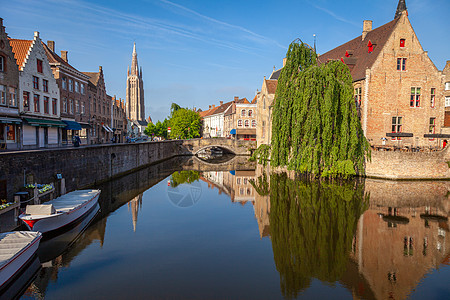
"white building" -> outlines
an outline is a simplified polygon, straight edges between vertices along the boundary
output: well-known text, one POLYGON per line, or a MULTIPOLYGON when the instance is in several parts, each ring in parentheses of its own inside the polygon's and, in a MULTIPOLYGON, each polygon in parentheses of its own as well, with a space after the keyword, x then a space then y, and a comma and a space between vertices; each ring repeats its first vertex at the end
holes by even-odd
POLYGON ((203 119, 203 136, 208 138, 217 137, 226 137, 227 133, 224 128, 224 117, 225 113, 229 111, 232 107, 233 101, 228 102, 224 104, 223 101, 220 101, 220 106, 216 107, 214 105, 209 107, 211 108, 205 112, 201 112, 200 115, 203 119))
POLYGON ((61 132, 60 128, 66 127, 66 124, 60 120, 60 91, 55 79, 43 46, 39 37, 39 32, 34 32, 34 40, 28 40, 10 39, 10 44, 14 53, 19 70, 19 110, 22 116, 23 123, 22 134, 22 148, 26 149, 48 147, 55 147, 61 144, 61 132))

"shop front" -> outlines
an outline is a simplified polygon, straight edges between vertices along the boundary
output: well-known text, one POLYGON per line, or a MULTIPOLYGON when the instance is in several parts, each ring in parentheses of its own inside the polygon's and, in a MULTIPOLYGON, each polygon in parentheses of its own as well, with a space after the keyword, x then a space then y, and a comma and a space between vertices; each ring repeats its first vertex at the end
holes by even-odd
POLYGON ((22 120, 16 118, 0 117, 0 150, 15 149, 20 149, 20 131, 22 120))
POLYGON ((46 119, 28 118, 23 118, 24 121, 23 125, 22 144, 24 149, 47 148, 58 147, 60 144, 60 128, 64 128, 66 124, 59 120, 46 119))
POLYGON ((62 122, 64 122, 66 126, 62 129, 62 144, 65 145, 71 146, 72 145, 72 141, 74 136, 79 135, 82 129, 81 125, 78 122, 70 120, 62 120, 62 122))

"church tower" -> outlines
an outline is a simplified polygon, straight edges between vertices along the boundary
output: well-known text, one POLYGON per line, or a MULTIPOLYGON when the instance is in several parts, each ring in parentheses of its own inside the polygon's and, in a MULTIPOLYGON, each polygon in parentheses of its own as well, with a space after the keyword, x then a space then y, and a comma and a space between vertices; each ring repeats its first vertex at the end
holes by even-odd
POLYGON ((128 68, 126 95, 127 117, 132 120, 141 121, 145 121, 144 91, 142 76, 142 66, 139 70, 136 50, 136 46, 134 42, 131 68, 132 69, 128 68))

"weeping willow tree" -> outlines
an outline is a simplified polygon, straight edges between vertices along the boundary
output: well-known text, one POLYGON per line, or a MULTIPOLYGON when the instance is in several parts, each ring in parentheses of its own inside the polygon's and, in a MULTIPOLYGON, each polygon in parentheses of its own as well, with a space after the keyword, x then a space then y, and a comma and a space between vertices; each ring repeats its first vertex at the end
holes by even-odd
POLYGON ((315 176, 330 177, 340 176, 345 177, 364 173, 364 163, 366 155, 370 155, 369 144, 363 134, 353 98, 353 91, 352 78, 347 66, 340 61, 333 61, 317 66, 317 54, 306 44, 295 41, 289 46, 287 54, 287 62, 280 75, 275 96, 272 124, 272 137, 271 166, 288 166, 289 169, 315 176))
POLYGON ((270 201, 271 205, 270 218, 270 230, 275 264, 280 276, 280 285, 283 296, 287 298, 296 298, 300 292, 309 286, 312 278, 316 278, 324 282, 333 283, 339 280, 345 272, 355 233, 360 215, 367 209, 368 197, 364 195, 364 182, 346 182, 338 184, 321 181, 295 180, 288 179, 285 174, 279 175, 274 174, 270 179, 270 201))

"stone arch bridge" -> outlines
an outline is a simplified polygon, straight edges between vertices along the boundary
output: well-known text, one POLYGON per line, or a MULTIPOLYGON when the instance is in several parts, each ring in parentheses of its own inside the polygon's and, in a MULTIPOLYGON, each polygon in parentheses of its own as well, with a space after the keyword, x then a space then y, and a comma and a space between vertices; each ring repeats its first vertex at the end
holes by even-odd
POLYGON ((223 149, 227 152, 237 155, 251 155, 251 149, 256 149, 256 141, 242 140, 231 139, 223 138, 210 138, 206 139, 197 139, 183 140, 182 145, 185 149, 186 153, 183 154, 189 154, 196 155, 201 151, 206 149, 215 148, 219 148, 223 149))

